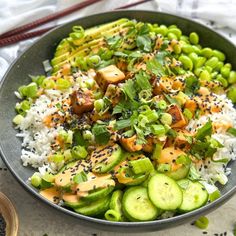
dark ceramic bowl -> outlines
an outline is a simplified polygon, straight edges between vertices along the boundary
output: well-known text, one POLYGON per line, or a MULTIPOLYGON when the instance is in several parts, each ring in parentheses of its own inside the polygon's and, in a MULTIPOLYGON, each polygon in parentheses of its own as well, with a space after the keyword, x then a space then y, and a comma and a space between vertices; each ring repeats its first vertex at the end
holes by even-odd
POLYGON ((236 163, 231 163, 232 173, 229 177, 229 181, 225 186, 221 187, 222 195, 219 199, 214 202, 194 211, 168 219, 148 222, 110 222, 81 215, 74 212, 51 203, 38 194, 37 190, 28 184, 27 179, 33 174, 33 169, 23 166, 20 159, 21 147, 21 140, 15 137, 16 131, 12 124, 12 120, 15 115, 14 107, 17 101, 14 92, 20 85, 29 83, 30 80, 28 75, 38 75, 44 73, 42 61, 52 58, 55 49, 60 40, 68 35, 71 31, 73 25, 81 25, 85 28, 115 20, 119 18, 126 17, 132 19, 154 23, 170 25, 175 24, 181 28, 184 34, 188 34, 193 31, 197 32, 200 37, 200 42, 203 46, 207 46, 221 50, 227 55, 227 59, 236 70, 236 48, 230 41, 205 26, 185 18, 159 12, 145 11, 134 11, 130 10, 128 11, 108 12, 86 17, 70 22, 51 31, 41 38, 23 53, 12 65, 6 74, 1 85, 0 94, 0 148, 2 157, 10 171, 26 190, 30 192, 40 200, 65 213, 65 217, 71 215, 77 218, 79 223, 106 230, 124 232, 131 232, 154 231, 179 225, 190 221, 219 207, 231 197, 236 191, 236 163))

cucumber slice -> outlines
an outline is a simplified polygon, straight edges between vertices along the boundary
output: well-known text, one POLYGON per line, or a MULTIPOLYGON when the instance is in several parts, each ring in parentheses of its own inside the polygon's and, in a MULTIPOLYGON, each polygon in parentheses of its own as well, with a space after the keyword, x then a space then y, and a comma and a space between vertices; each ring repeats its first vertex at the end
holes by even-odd
POLYGON ((127 190, 124 194, 122 201, 122 208, 125 215, 129 220, 134 221, 148 221, 156 219, 159 214, 159 210, 155 207, 149 199, 148 196, 147 189, 144 187, 139 186, 135 187, 132 187, 127 190))
POLYGON ((102 189, 98 189, 93 191, 86 196, 85 195, 82 199, 90 201, 93 201, 98 199, 103 198, 109 194, 114 190, 114 186, 110 186, 102 189))
POLYGON ((181 212, 187 212, 192 211, 206 204, 208 200, 208 193, 205 188, 202 184, 198 182, 194 182, 187 179, 183 179, 183 180, 178 181, 178 183, 181 187, 183 190, 183 201, 178 210, 181 212))
POLYGON ((178 169, 174 171, 166 172, 165 174, 170 177, 174 179, 175 180, 179 180, 185 178, 188 174, 190 169, 190 165, 184 165, 182 166, 178 169))
POLYGON ((178 208, 181 204, 183 199, 183 195, 181 189, 178 185, 173 179, 169 177, 164 174, 155 174, 155 175, 151 177, 149 182, 148 185, 148 192, 150 200, 151 200, 156 207, 161 209, 164 210, 174 210, 178 208))
POLYGON ((93 172, 98 173, 104 173, 108 172, 114 168, 122 159, 122 151, 121 147, 117 144, 113 144, 115 145, 108 145, 104 147, 100 147, 95 150, 91 155, 91 159, 90 157, 92 163, 96 163, 93 167, 93 172))
POLYGON ((104 198, 102 198, 96 201, 92 202, 88 202, 88 204, 82 207, 74 208, 74 210, 78 213, 89 216, 96 216, 101 214, 105 212, 109 209, 110 197, 111 196, 107 196, 104 198))

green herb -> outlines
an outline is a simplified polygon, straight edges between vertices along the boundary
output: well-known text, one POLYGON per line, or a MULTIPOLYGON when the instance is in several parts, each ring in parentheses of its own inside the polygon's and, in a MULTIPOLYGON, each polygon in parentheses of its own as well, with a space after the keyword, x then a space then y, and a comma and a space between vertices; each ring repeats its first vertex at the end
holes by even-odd
POLYGON ((117 52, 114 52, 114 56, 120 57, 124 57, 125 58, 129 56, 123 52, 119 51, 115 51, 117 52))
POLYGON ((145 72, 143 71, 141 71, 135 75, 136 83, 140 90, 144 90, 151 89, 152 87, 149 81, 150 80, 150 76, 145 72))
POLYGON ((104 144, 108 143, 108 142, 110 139, 110 134, 106 127, 106 125, 102 124, 95 124, 92 129, 92 132, 95 137, 95 141, 99 144, 104 144))
POLYGON ((75 130, 74 134, 73 135, 73 145, 76 146, 78 145, 83 146, 87 146, 87 143, 84 139, 81 132, 79 130, 75 130))
POLYGON ((81 172, 75 175, 73 179, 74 182, 78 184, 84 182, 88 181, 87 180, 87 176, 84 171, 81 171, 81 172))
POLYGON ((149 36, 147 35, 141 35, 137 37, 136 41, 137 47, 141 50, 145 51, 146 52, 151 52, 152 48, 152 42, 149 36))
POLYGON ((107 44, 108 44, 110 49, 117 49, 121 46, 122 42, 123 41, 121 36, 117 35, 116 36, 108 37, 106 39, 107 44))
POLYGON ((157 76, 162 76, 166 75, 166 73, 164 69, 163 68, 162 62, 161 64, 157 59, 154 58, 154 59, 148 61, 147 64, 147 70, 151 73, 157 76))
POLYGON ((234 128, 230 128, 226 131, 230 134, 231 134, 236 137, 236 129, 234 128))
POLYGON ((137 33, 139 35, 147 35, 149 33, 150 29, 148 25, 148 23, 147 25, 146 23, 142 25, 139 29, 137 33))
POLYGON ((195 181, 196 180, 201 180, 201 176, 199 172, 197 170, 193 165, 191 165, 190 170, 188 175, 188 179, 195 181))
POLYGON ((190 160, 189 156, 185 155, 182 155, 178 156, 176 160, 176 164, 190 165, 191 163, 191 158, 190 160))
POLYGON ((199 129, 197 131, 196 136, 195 136, 197 140, 201 140, 201 141, 205 139, 206 136, 211 136, 212 134, 212 122, 210 119, 206 124, 199 129))
POLYGON ((174 97, 173 99, 170 95, 166 94, 163 94, 167 101, 171 104, 178 104, 178 102, 174 97))
POLYGON ((196 158, 200 159, 208 157, 212 157, 217 150, 217 148, 215 148, 211 147, 210 143, 205 140, 206 141, 202 141, 196 140, 194 144, 193 144, 191 148, 190 153, 196 157, 196 158))
POLYGON ((122 90, 128 98, 132 100, 133 101, 135 100, 136 94, 135 85, 135 81, 131 79, 130 79, 128 80, 124 83, 124 84, 122 88, 122 90))
POLYGON ((196 92, 199 88, 200 87, 199 82, 199 81, 196 77, 192 76, 188 77, 185 80, 185 88, 184 93, 189 96, 195 93, 196 93, 196 92))
POLYGON ((118 130, 126 128, 131 126, 131 122, 130 119, 125 119, 127 120, 120 120, 116 121, 115 125, 115 129, 118 130))

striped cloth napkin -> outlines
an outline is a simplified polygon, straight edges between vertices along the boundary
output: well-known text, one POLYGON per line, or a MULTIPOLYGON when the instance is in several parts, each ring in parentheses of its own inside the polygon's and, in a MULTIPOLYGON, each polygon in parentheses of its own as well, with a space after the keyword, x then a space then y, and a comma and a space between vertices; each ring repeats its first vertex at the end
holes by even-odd
MULTIPOLYGON (((203 23, 230 37, 236 44, 236 19, 235 15, 236 9, 236 0, 173 0, 169 1, 165 0, 156 0, 134 7, 136 9, 159 10, 180 15, 194 19, 203 23)), ((12 1, 4 0, 0 0, 1 5, 0 12, 0 34, 5 32, 15 27, 32 21, 52 13, 70 6, 83 0, 10 0, 12 1)), ((113 0, 104 0, 104 1, 97 3, 57 21, 47 24, 47 26, 64 23, 76 18, 91 14, 109 10, 116 7, 136 1, 134 0, 121 0, 117 1, 113 0)), ((0 81, 12 61, 36 39, 31 39, 18 43, 18 44, 6 47, 0 49, 0 81)))

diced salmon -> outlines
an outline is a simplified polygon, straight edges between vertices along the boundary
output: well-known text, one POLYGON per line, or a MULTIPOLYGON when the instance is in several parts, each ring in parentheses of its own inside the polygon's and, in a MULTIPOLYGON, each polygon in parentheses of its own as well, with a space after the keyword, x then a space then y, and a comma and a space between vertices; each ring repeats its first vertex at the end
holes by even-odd
POLYGON ((154 147, 154 138, 152 137, 147 137, 147 141, 145 145, 144 143, 142 150, 145 152, 151 153, 153 151, 154 147))
POLYGON ((167 112, 170 114, 171 114, 172 118, 172 123, 171 127, 174 128, 180 128, 184 127, 187 123, 184 117, 180 108, 176 105, 171 105, 167 112))
POLYGON ((125 80, 125 74, 119 69, 114 65, 110 65, 97 71, 95 79, 98 84, 103 91, 105 91, 108 85, 111 84, 117 84, 122 81, 125 80))
POLYGON ((171 166, 171 170, 174 171, 178 169, 183 165, 181 164, 176 164, 175 162, 177 158, 181 155, 186 155, 186 153, 179 149, 172 146, 173 147, 169 147, 162 149, 161 153, 160 158, 157 159, 158 163, 161 164, 170 164, 171 166))
POLYGON ((197 108, 197 104, 196 101, 192 100, 193 99, 188 99, 185 104, 184 107, 188 109, 190 111, 191 111, 192 114, 194 114, 197 108))
POLYGON ((188 148, 190 147, 190 143, 189 143, 187 138, 188 136, 191 137, 194 135, 186 130, 180 130, 179 129, 178 134, 174 141, 174 145, 182 149, 183 148, 188 148))
POLYGON ((135 135, 131 136, 133 137, 128 138, 122 137, 120 140, 120 142, 124 149, 130 152, 134 152, 139 151, 144 147, 140 144, 137 144, 137 136, 135 135))
POLYGON ((74 91, 71 96, 71 103, 74 114, 75 113, 79 115, 85 112, 87 112, 93 110, 94 106, 94 100, 91 95, 90 92, 91 91, 86 92, 79 90, 78 91, 74 91))
POLYGON ((174 90, 183 90, 184 86, 184 81, 183 77, 179 76, 173 77, 174 76, 170 77, 164 76, 159 79, 159 80, 154 83, 153 93, 156 95, 160 94, 164 92, 169 93, 174 90))

